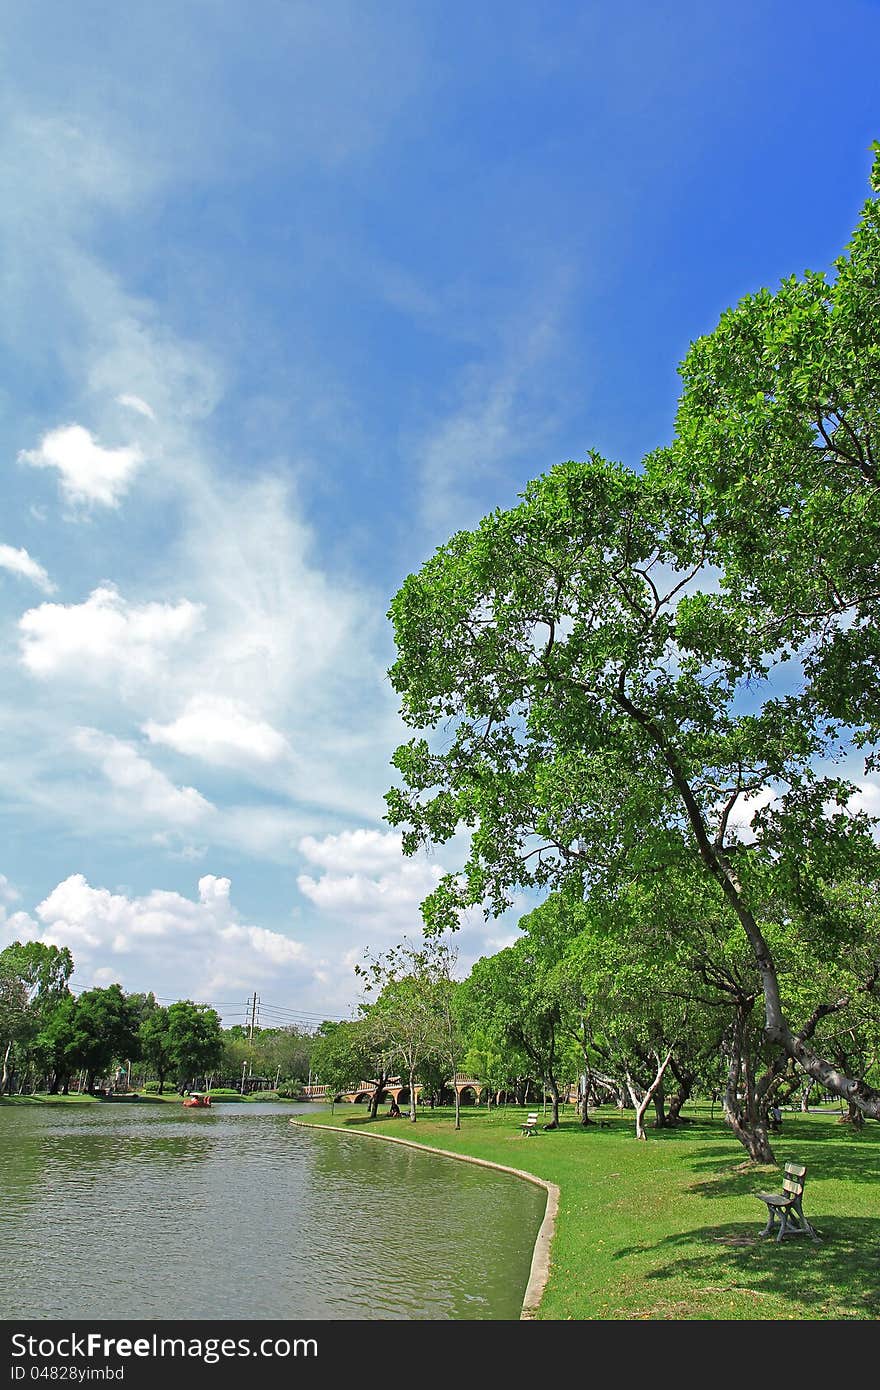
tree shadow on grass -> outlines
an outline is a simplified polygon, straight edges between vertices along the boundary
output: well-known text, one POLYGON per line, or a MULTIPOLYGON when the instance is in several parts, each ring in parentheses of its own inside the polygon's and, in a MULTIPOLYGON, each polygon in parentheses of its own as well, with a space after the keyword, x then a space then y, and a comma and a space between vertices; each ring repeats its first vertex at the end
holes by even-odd
MULTIPOLYGON (((769 1237, 760 1238, 758 1222, 751 1228, 742 1223, 700 1228, 665 1238, 651 1247, 654 1252, 669 1252, 668 1263, 645 1274, 646 1281, 680 1281, 699 1293, 740 1292, 755 1298, 756 1315, 760 1317, 760 1297, 772 1294, 776 1300, 791 1307, 793 1314, 815 1319, 875 1319, 880 1316, 880 1219, 814 1215, 809 1218, 821 1235, 822 1245, 815 1245, 806 1237, 788 1237, 779 1244, 769 1237)), ((615 1259, 645 1254, 645 1246, 617 1250, 615 1259)))
POLYGON ((773 1137, 773 1145, 777 1158, 776 1165, 751 1165, 739 1145, 733 1153, 729 1147, 702 1145, 689 1161, 690 1170, 703 1178, 691 1186, 693 1190, 707 1197, 739 1195, 754 1191, 756 1183, 766 1186, 776 1173, 780 1182, 785 1164, 792 1161, 806 1164, 807 1170, 807 1192, 816 1180, 827 1179, 876 1185, 880 1179, 880 1131, 875 1134, 849 1134, 841 1137, 837 1143, 830 1143, 825 1133, 814 1135, 812 1125, 808 1132, 773 1137), (739 1153, 739 1163, 733 1156, 739 1153))

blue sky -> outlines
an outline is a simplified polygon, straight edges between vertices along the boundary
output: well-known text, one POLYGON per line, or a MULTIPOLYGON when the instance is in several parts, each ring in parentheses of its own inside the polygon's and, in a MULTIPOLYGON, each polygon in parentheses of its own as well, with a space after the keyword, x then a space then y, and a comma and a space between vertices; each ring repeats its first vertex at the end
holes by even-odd
MULTIPOLYGON (((400 581, 452 533, 513 500, 528 478, 592 448, 633 465, 670 435, 678 388, 676 364, 731 302, 790 273, 826 268, 846 243, 868 190, 869 144, 878 137, 878 3, 606 4, 234 4, 39 0, 7 10, 2 38, 0 412, 3 503, 0 525, 1 942, 36 935, 72 946, 78 987, 108 983, 231 1004, 257 991, 276 1020, 347 1014, 357 999, 354 960, 419 928, 418 903, 456 852, 406 862, 382 817, 393 749, 403 735, 385 672, 394 658, 386 611, 400 581)), ((462 964, 508 941, 513 922, 471 923, 461 935, 462 964)))

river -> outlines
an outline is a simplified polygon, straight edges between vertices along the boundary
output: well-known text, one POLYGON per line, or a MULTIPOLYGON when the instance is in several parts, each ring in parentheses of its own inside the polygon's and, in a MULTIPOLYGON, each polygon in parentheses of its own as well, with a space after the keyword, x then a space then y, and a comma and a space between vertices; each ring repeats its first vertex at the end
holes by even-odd
POLYGON ((513 1176, 393 1144, 288 1124, 292 1115, 315 1107, 273 1103, 215 1104, 210 1111, 187 1110, 172 1103, 0 1106, 0 1317, 35 1319, 518 1319, 546 1197, 542 1190, 513 1176))

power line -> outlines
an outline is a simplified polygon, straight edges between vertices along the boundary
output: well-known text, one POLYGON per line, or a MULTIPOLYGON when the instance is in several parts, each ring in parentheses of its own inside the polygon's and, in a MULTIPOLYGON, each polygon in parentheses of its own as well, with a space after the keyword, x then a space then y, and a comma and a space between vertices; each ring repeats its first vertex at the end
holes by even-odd
POLYGON ((340 1021, 337 1016, 331 1016, 327 1014, 310 1014, 302 1013, 292 1014, 262 1006, 261 1007, 263 1012, 277 1021, 288 1021, 293 1023, 310 1021, 319 1023, 332 1018, 336 1021, 340 1021))
MULTIPOLYGON (((224 1019, 234 1019, 250 1025, 251 1034, 261 1027, 261 1019, 265 1014, 267 1023, 276 1026, 300 1026, 307 1029, 325 1022, 348 1022, 347 1017, 330 1010, 322 1012, 301 1009, 291 1006, 264 1003, 256 992, 246 1000, 226 1001, 191 1001, 200 1006, 224 1012, 224 1019)), ((179 997, 152 995, 158 1004, 165 1005, 182 1002, 179 997)), ((75 995, 83 994, 96 986, 69 986, 70 992, 75 995)), ((150 991, 130 991, 149 995, 150 991)))

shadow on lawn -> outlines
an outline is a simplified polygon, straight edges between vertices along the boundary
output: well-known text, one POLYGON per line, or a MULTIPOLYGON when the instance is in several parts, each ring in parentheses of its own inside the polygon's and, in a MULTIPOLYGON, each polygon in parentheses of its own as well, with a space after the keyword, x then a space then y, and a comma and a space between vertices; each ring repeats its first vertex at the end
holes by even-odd
MULTIPOLYGON (((751 1228, 745 1223, 705 1227, 665 1238, 651 1247, 654 1252, 671 1254, 667 1264, 644 1275, 647 1281, 685 1280, 692 1288, 707 1292, 741 1291, 755 1297, 758 1311, 762 1294, 770 1295, 813 1318, 875 1318, 880 1316, 880 1219, 832 1217, 809 1213, 822 1238, 822 1245, 815 1245, 806 1238, 787 1238, 778 1246, 773 1238, 759 1238, 760 1220, 751 1228), (693 1253, 672 1254, 676 1250, 693 1253)), ((645 1254, 644 1245, 617 1251, 615 1258, 645 1254)))
POLYGON ((740 1158, 731 1162, 734 1156, 729 1146, 702 1146, 690 1161, 691 1171, 704 1177, 691 1188, 705 1197, 727 1197, 751 1192, 773 1180, 772 1174, 778 1173, 780 1182, 784 1165, 791 1160, 807 1164, 807 1193, 818 1178, 873 1184, 880 1181, 880 1135, 872 1132, 837 1134, 831 1142, 828 1134, 812 1126, 771 1137, 777 1160, 777 1165, 749 1165, 744 1150, 737 1144, 735 1151, 740 1158))

